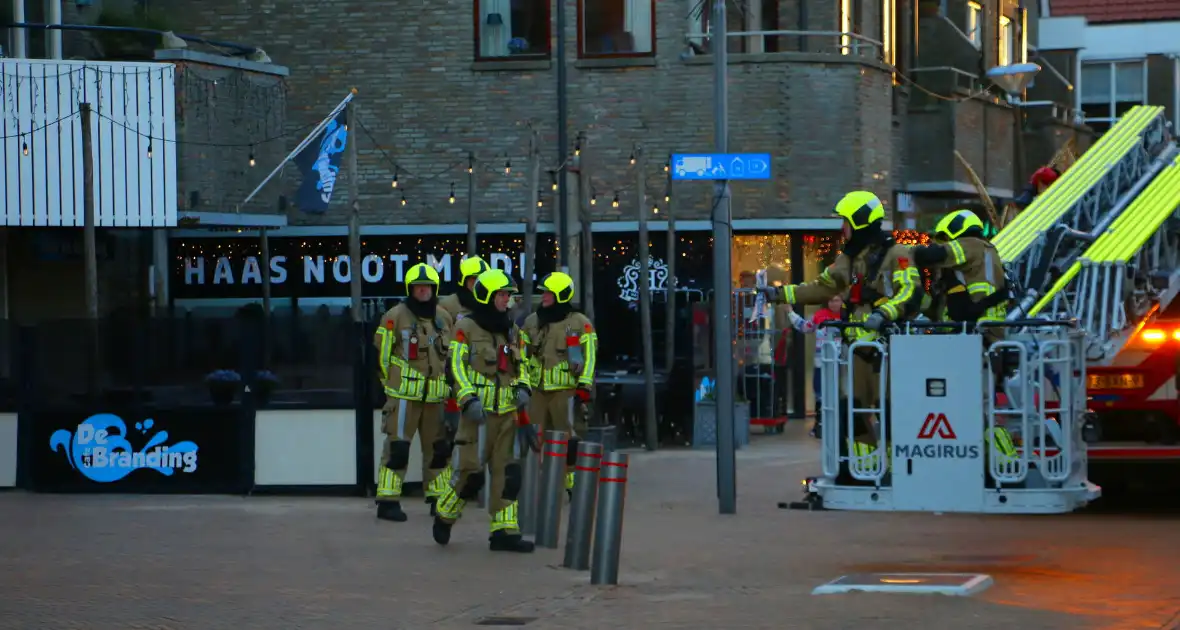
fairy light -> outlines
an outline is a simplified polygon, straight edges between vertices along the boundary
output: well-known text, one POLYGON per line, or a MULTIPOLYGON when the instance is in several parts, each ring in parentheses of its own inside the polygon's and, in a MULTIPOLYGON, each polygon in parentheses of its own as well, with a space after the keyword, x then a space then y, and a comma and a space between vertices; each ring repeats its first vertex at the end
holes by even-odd
POLYGON ((629 160, 631 165, 635 165, 636 161, 636 157, 634 152, 631 152, 629 160))
POLYGON ((29 148, 27 142, 22 142, 22 152, 24 156, 28 156, 29 154, 29 148))
POLYGON ((255 157, 252 149, 249 154, 248 161, 250 167, 254 167, 256 163, 255 157))
POLYGON ((575 157, 580 156, 581 150, 580 141, 579 141, 575 143, 574 151, 574 155, 575 157))
POLYGON ((620 204, 619 203, 619 197, 618 192, 616 192, 613 198, 612 203, 612 207, 614 208, 618 208, 620 204))
POLYGON ((448 199, 449 204, 455 204, 455 185, 453 181, 450 185, 450 191, 448 199))
POLYGON ((504 171, 506 175, 511 173, 511 160, 509 159, 505 161, 504 171))
POLYGON ((595 206, 597 202, 597 195, 595 192, 591 197, 589 203, 591 206, 595 206))
POLYGON ((653 203, 652 209, 652 213, 655 214, 659 214, 659 209, 658 205, 654 204, 653 203))
POLYGON ((474 157, 470 155, 469 156, 467 172, 472 175, 474 168, 474 157))
POLYGON ((407 201, 404 192, 401 194, 400 205, 404 207, 405 206, 407 205, 407 201))
POLYGON ((146 152, 146 156, 148 159, 152 159, 153 155, 153 148, 151 143, 149 142, 146 152))
POLYGON ((558 184, 556 172, 550 172, 551 178, 551 188, 554 192, 558 190, 558 184))
POLYGON ((393 178, 391 183, 391 187, 395 189, 399 187, 399 173, 400 167, 395 167, 393 178))

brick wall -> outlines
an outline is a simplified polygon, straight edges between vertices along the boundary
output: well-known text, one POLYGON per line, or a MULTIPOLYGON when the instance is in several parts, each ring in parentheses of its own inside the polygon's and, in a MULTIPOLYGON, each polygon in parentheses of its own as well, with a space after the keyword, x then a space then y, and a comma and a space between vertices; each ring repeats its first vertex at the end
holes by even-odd
MULTIPOLYGON (((361 205, 364 223, 452 223, 465 221, 466 155, 471 150, 487 160, 479 171, 477 210, 480 221, 516 221, 525 218, 530 192, 524 163, 529 120, 540 130, 545 165, 556 165, 556 71, 547 64, 473 63, 473 2, 441 0, 410 9, 406 3, 383 0, 358 4, 339 0, 306 3, 289 0, 182 0, 173 15, 188 16, 181 30, 217 39, 259 45, 278 63, 291 68, 287 128, 296 128, 321 117, 353 87, 357 87, 359 116, 384 150, 384 155, 364 133, 358 134, 361 205), (404 208, 391 184, 393 170, 385 153, 403 167, 399 181, 409 203, 404 208), (460 200, 451 207, 446 200, 452 180, 460 200), (512 175, 503 175, 504 154, 513 157, 512 175)), ((868 187, 888 197, 894 183, 890 77, 871 61, 814 52, 833 45, 814 38, 804 53, 786 37, 782 49, 796 52, 733 56, 730 71, 730 151, 772 152, 775 181, 734 186, 734 217, 827 217, 834 197, 851 188, 868 187)), ((634 143, 642 143, 648 156, 648 199, 663 198, 663 162, 670 151, 708 151, 713 148, 712 71, 707 58, 682 59, 689 3, 669 0, 656 2, 656 57, 614 67, 577 61, 576 1, 567 0, 570 133, 587 132, 585 159, 596 191, 608 197, 620 189, 621 208, 599 202, 597 219, 634 217, 636 192, 627 158, 634 143)), ((709 211, 711 185, 685 182, 676 188, 678 217, 703 219, 709 211)), ((293 223, 339 223, 347 203, 347 187, 340 187, 326 216, 291 213, 293 223)), ((835 9, 814 6, 808 13, 809 29, 835 28, 835 9)), ((780 11, 779 29, 799 29, 796 11, 780 11)), ((552 206, 547 175, 542 175, 545 221, 552 206)), ((878 18, 868 14, 865 22, 876 25, 878 18)), ((877 3, 865 2, 869 14, 877 3)))

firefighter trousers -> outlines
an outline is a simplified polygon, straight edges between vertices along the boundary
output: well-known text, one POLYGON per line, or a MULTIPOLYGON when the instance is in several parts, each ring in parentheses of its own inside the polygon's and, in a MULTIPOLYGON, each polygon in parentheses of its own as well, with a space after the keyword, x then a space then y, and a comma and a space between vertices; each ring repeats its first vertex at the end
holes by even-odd
POLYGON ((522 468, 516 452, 516 419, 514 414, 488 414, 484 423, 478 424, 465 419, 461 421, 455 440, 453 459, 454 472, 437 505, 438 519, 451 524, 459 519, 467 502, 477 498, 485 483, 489 481, 488 509, 491 516, 491 532, 504 531, 510 534, 519 533, 517 514, 518 505, 517 501, 523 479, 522 468))
POLYGON ((391 501, 400 501, 410 457, 411 445, 415 434, 419 436, 422 459, 422 483, 429 496, 429 489, 442 470, 447 467, 450 450, 442 424, 443 404, 393 398, 389 398, 383 408, 382 429, 385 437, 378 478, 376 498, 378 502, 391 501))
POLYGON ((567 454, 567 472, 565 482, 566 490, 572 490, 574 482, 573 467, 576 463, 578 439, 588 436, 587 426, 581 406, 575 395, 576 389, 566 389, 550 391, 536 391, 530 402, 530 414, 532 421, 538 425, 541 431, 563 431, 570 435, 567 454))

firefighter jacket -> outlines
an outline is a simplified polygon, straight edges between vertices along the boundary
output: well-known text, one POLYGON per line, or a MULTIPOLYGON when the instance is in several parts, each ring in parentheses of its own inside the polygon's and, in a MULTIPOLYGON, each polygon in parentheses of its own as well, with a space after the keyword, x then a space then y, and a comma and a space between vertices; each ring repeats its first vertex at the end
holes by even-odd
POLYGON ((592 390, 595 376, 598 340, 596 332, 588 318, 578 311, 570 310, 562 320, 543 324, 538 313, 532 313, 526 318, 521 334, 521 341, 526 353, 526 360, 530 383, 543 391, 569 390, 578 387, 592 390))
POLYGON ((436 403, 445 400, 449 389, 446 380, 446 353, 453 320, 447 311, 435 308, 435 318, 419 317, 403 302, 385 313, 375 335, 374 342, 379 352, 379 360, 385 393, 390 398, 436 403))
POLYGON ((493 414, 508 414, 516 411, 516 398, 515 387, 519 385, 532 387, 523 358, 519 329, 513 324, 507 334, 490 332, 479 326, 473 317, 462 318, 455 326, 453 338, 450 345, 450 365, 455 384, 455 394, 460 406, 464 406, 470 398, 477 397, 486 411, 493 414))
POLYGON ((933 243, 915 250, 915 260, 918 265, 939 271, 941 279, 940 285, 945 288, 946 319, 953 321, 1003 320, 1006 315, 1007 288, 1004 268, 1000 257, 991 242, 981 238, 966 236, 955 240, 939 244, 933 243))
POLYGON ((453 317, 456 322, 471 315, 471 309, 463 305, 459 297, 458 293, 453 293, 444 297, 440 298, 438 306, 444 309, 453 317))
MULTIPOLYGON (((919 268, 913 264, 912 248, 889 240, 882 246, 868 247, 853 257, 843 253, 814 280, 807 283, 785 286, 782 295, 787 303, 808 305, 824 303, 832 297, 848 292, 847 303, 850 309, 849 321, 864 321, 873 310, 880 311, 890 322, 907 319, 917 314, 924 292, 919 268)), ((853 328, 845 333, 861 339, 875 337, 875 333, 853 328)))

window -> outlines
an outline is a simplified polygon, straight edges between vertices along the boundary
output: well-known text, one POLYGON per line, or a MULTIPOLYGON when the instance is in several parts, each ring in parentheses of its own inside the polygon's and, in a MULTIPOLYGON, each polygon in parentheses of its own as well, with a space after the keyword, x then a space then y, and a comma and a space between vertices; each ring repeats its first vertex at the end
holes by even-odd
POLYGON ((983 39, 982 35, 983 15, 983 9, 982 5, 976 2, 970 1, 967 4, 967 20, 965 33, 972 44, 980 49, 983 39))
POLYGON ((882 32, 881 41, 883 42, 882 51, 882 58, 885 63, 891 66, 897 66, 897 52, 896 48, 897 32, 896 23, 897 13, 896 0, 882 0, 882 32))
POLYGON ((578 40, 580 57, 620 57, 649 56, 654 54, 655 27, 654 16, 655 0, 579 0, 579 27, 578 40))
POLYGON ((1006 66, 1014 63, 1015 51, 1014 47, 1015 43, 1012 20, 1005 16, 1000 16, 999 21, 999 36, 997 57, 999 66, 1006 66))
POLYGON ((476 0, 475 41, 477 59, 533 58, 548 58, 550 51, 550 6, 548 0, 476 0))
POLYGON ((1079 99, 1086 123, 1100 133, 1106 130, 1133 106, 1146 104, 1146 65, 1144 61, 1130 61, 1128 62, 1105 62, 1083 63, 1079 90, 1080 94, 1079 99))

